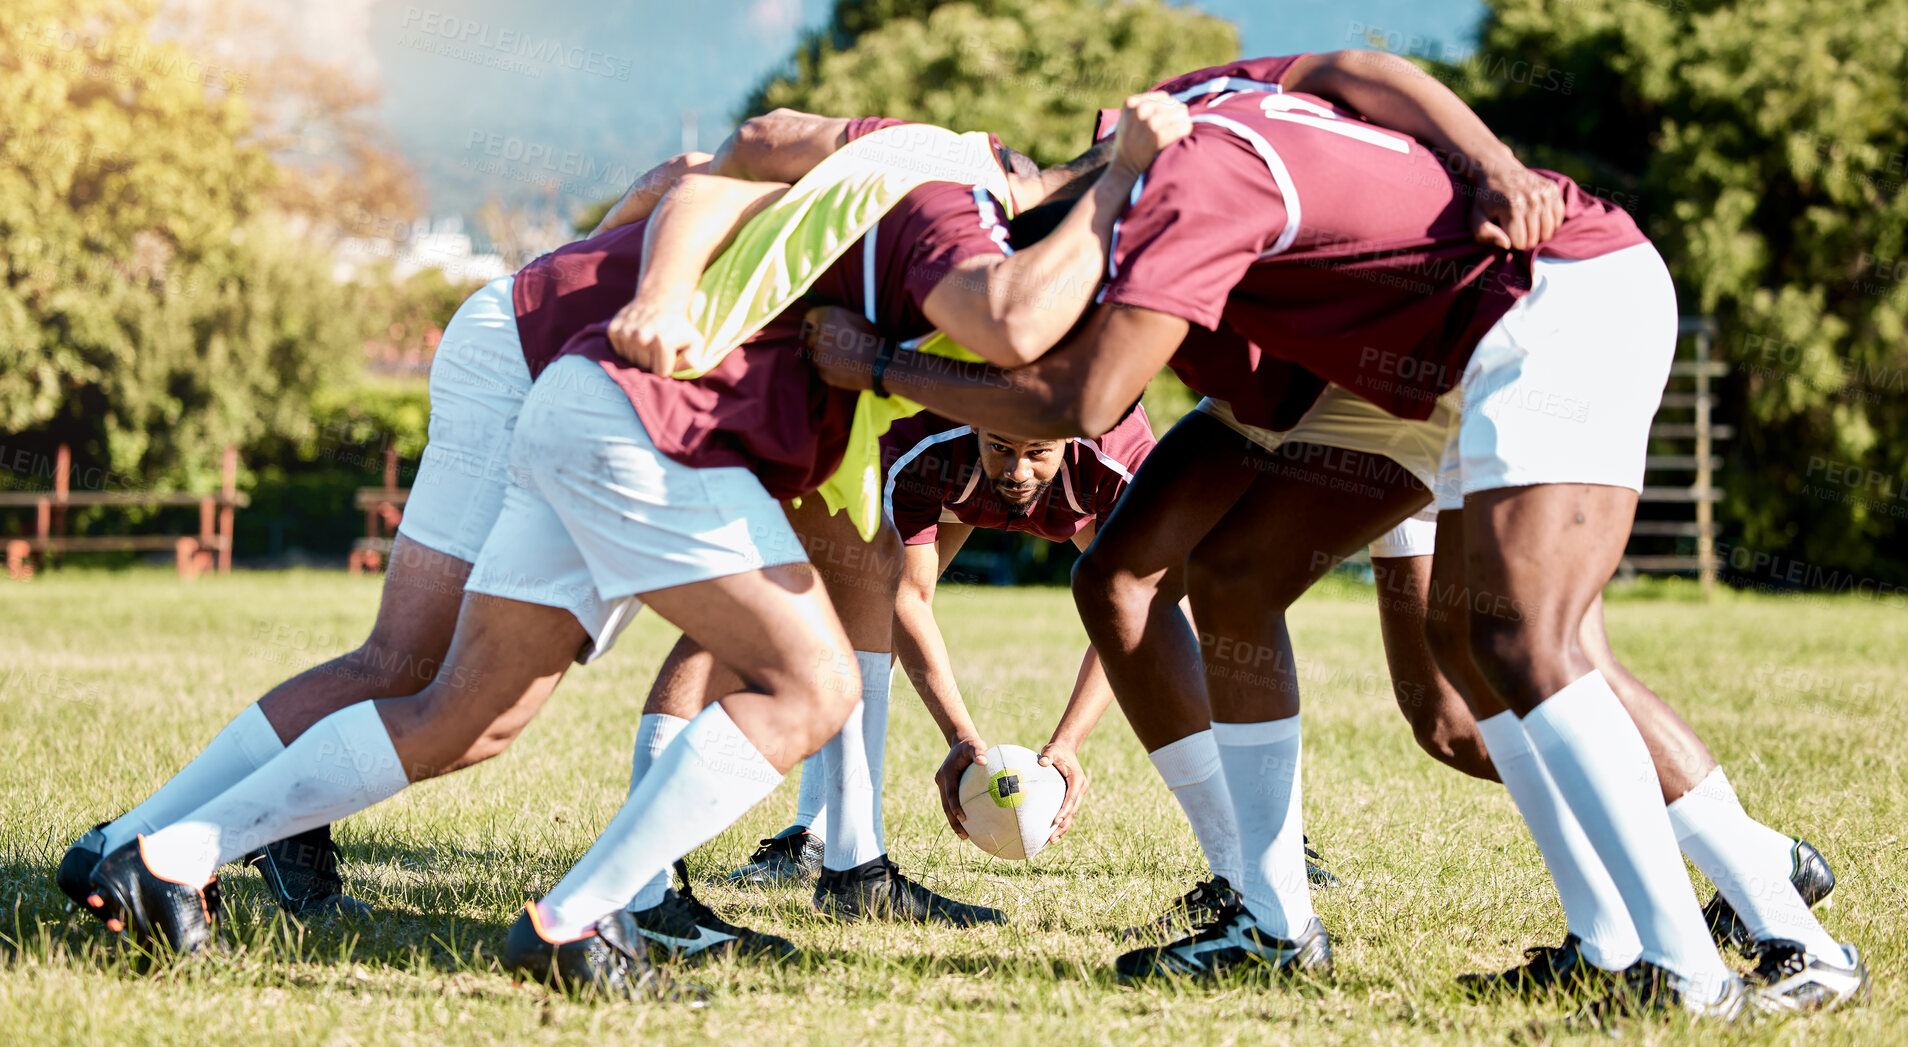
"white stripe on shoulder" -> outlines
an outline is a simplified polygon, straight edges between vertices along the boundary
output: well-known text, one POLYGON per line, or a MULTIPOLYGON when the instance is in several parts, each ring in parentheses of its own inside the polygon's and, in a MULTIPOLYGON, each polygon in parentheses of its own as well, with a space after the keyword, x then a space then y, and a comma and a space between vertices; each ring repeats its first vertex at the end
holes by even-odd
POLYGON ((1077 438, 1075 442, 1092 450, 1094 454, 1102 465, 1115 473, 1128 482, 1132 481, 1133 475, 1129 469, 1117 459, 1107 454, 1100 446, 1096 438, 1077 438))
POLYGON ((1270 248, 1261 254, 1262 258, 1279 254, 1288 249, 1296 238, 1302 220, 1300 200, 1289 171, 1277 152, 1265 138, 1253 129, 1228 117, 1212 113, 1202 113, 1191 118, 1192 123, 1206 123, 1225 128, 1242 138, 1255 149, 1266 164, 1285 204, 1285 226, 1270 248))
POLYGON ((864 311, 865 318, 872 324, 878 323, 875 278, 877 255, 877 241, 879 225, 878 219, 869 229, 863 239, 862 275, 863 279, 864 311))
POLYGON ((1218 77, 1212 80, 1202 81, 1192 86, 1173 93, 1172 97, 1185 104, 1206 95, 1251 91, 1271 93, 1282 93, 1282 88, 1277 84, 1240 77, 1218 77))
POLYGON ((1006 225, 999 220, 998 212, 988 191, 980 186, 974 186, 972 190, 975 203, 980 215, 980 228, 989 231, 990 238, 1001 250, 1004 255, 1010 256, 1015 252, 1009 240, 1009 231, 1006 225))
POLYGON ((1070 509, 1076 514, 1084 516, 1087 512, 1080 504, 1073 485, 1071 471, 1063 460, 1060 471, 1064 493, 1070 509))
POLYGON ((894 520, 893 495, 898 475, 923 453, 933 446, 974 433, 972 426, 960 426, 942 432, 931 434, 919 441, 907 451, 900 455, 889 469, 883 492, 883 512, 890 521, 894 520))
POLYGON ((1264 117, 1270 120, 1299 124, 1378 146, 1399 153, 1409 153, 1409 143, 1405 138, 1360 121, 1345 119, 1332 110, 1292 96, 1270 96, 1262 99, 1261 106, 1264 117))

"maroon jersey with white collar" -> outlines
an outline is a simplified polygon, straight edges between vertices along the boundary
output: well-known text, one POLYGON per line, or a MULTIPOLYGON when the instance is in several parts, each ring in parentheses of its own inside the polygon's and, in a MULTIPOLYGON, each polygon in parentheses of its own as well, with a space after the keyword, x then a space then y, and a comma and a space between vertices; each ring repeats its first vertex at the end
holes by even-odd
POLYGON ((926 413, 897 421, 883 438, 884 508, 908 546, 934 542, 941 522, 957 522, 984 529, 1026 532, 1054 542, 1069 540, 1088 524, 1105 520, 1155 442, 1145 411, 1137 407, 1118 425, 1098 438, 1068 440, 1060 469, 1043 495, 1026 511, 1018 511, 999 498, 982 469, 978 436, 972 427, 926 413))

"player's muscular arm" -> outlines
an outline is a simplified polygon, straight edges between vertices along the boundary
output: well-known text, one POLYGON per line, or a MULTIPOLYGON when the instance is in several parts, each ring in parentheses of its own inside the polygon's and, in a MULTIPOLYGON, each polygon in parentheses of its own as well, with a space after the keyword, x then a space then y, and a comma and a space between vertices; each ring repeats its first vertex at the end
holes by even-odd
POLYGON ((687 174, 669 190, 644 234, 642 271, 634 298, 612 320, 606 333, 621 358, 663 377, 674 371, 678 357, 700 346, 701 337, 688 316, 695 287, 711 260, 732 241, 738 230, 752 217, 787 193, 786 184, 753 182, 705 174, 687 174))
POLYGON ((938 578, 971 533, 971 526, 955 523, 941 523, 934 544, 905 546, 903 576, 897 595, 894 639, 898 659, 950 747, 965 739, 978 739, 978 733, 960 696, 950 658, 932 608, 938 578))
POLYGON ((978 256, 940 281, 923 302, 923 312, 936 328, 991 363, 1012 368, 1039 358, 1073 328, 1092 299, 1110 249, 1113 229, 1134 185, 1161 148, 1185 136, 1191 127, 1185 108, 1162 93, 1129 97, 1115 138, 1114 157, 1091 191, 1076 202, 1060 225, 1044 239, 1009 256, 978 256))
POLYGON ((932 613, 932 600, 938 578, 972 532, 971 526, 955 523, 940 523, 934 545, 906 546, 902 583, 897 596, 894 638, 897 656, 950 747, 949 752, 933 777, 950 829, 966 839, 959 797, 960 778, 969 765, 986 763, 986 744, 981 738, 959 694, 943 638, 932 613))
MULTIPOLYGON (((1148 380, 1171 358, 1188 330, 1188 321, 1171 314, 1130 306, 1098 305, 1068 341, 1030 365, 1010 370, 914 352, 897 352, 884 371, 884 388, 913 399, 938 413, 980 427, 1040 439, 1097 436, 1112 428, 1142 393, 1148 380)), ((817 368, 828 383, 848 389, 868 389, 880 339, 857 313, 833 306, 809 311, 804 336, 817 368)))
POLYGON ((711 173, 748 180, 794 182, 846 143, 849 119, 826 117, 783 108, 745 120, 719 147, 713 157, 711 173))
POLYGON ((664 195, 686 174, 709 172, 712 157, 707 153, 690 152, 675 156, 638 177, 591 231, 589 237, 647 218, 653 212, 664 195))
POLYGON ((1329 99, 1384 127, 1404 132, 1440 153, 1463 158, 1467 178, 1477 190, 1471 219, 1478 240, 1523 251, 1549 239, 1565 216, 1558 184, 1529 171, 1462 100, 1437 80, 1403 58, 1377 51, 1346 50, 1305 56, 1291 65, 1280 86, 1329 99))

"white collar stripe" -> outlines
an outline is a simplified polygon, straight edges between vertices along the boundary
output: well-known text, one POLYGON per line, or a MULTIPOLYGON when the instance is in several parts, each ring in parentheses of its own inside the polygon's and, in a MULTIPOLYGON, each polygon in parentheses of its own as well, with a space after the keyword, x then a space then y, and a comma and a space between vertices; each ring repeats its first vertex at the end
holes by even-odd
POLYGON ((972 427, 963 426, 929 435, 900 456, 890 468, 883 492, 883 510, 890 522, 894 519, 893 496, 898 476, 917 458, 930 447, 974 433, 972 427))
POLYGON ((878 322, 876 302, 875 276, 877 248, 878 220, 864 236, 863 263, 862 268, 865 318, 872 324, 878 322))

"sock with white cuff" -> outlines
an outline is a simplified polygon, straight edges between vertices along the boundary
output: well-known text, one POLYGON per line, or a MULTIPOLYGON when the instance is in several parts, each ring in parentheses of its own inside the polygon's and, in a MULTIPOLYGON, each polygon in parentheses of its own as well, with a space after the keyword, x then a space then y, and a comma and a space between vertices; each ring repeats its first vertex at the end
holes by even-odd
POLYGON ((111 823, 103 830, 105 853, 109 853, 141 834, 149 834, 165 827, 220 794, 270 760, 286 748, 260 707, 255 702, 239 713, 209 742, 205 748, 146 800, 111 823))
POLYGON ((819 752, 808 757, 802 762, 796 813, 792 826, 804 826, 810 834, 825 841, 827 837, 828 810, 826 800, 826 771, 823 759, 819 752))
POLYGON ((851 869, 885 854, 882 814, 882 780, 889 708, 892 654, 855 651, 861 675, 861 699, 837 735, 821 749, 830 825, 824 848, 823 868, 836 871, 851 869))
MULTIPOLYGON (((632 761, 632 772, 629 794, 633 798, 647 773, 658 757, 690 721, 669 714, 645 713, 640 719, 632 761)), ((637 892, 627 905, 629 911, 638 912, 655 907, 663 901, 669 885, 669 873, 665 871, 654 877, 637 892)))
POLYGON ((1515 713, 1507 711, 1477 721, 1479 732, 1500 777, 1529 828, 1560 897, 1569 930, 1580 938, 1585 958, 1603 970, 1618 971, 1628 967, 1640 956, 1641 945, 1620 893, 1531 745, 1515 713))
POLYGON ((675 860, 721 833, 775 789, 783 777, 736 726, 719 702, 707 706, 656 758, 641 782, 586 853, 544 898, 536 902, 540 928, 550 942, 573 941, 586 935, 600 918, 624 906, 645 883, 666 872, 675 860))
POLYGON ((1224 879, 1235 886, 1243 878, 1240 839, 1218 745, 1210 728, 1166 744, 1148 754, 1156 769, 1184 811, 1214 875, 1224 879))
POLYGON ((1527 736, 1621 895, 1642 945, 1642 957, 1686 979, 1691 998, 1704 1003, 1720 999, 1735 975, 1722 960, 1705 926, 1664 806, 1654 762, 1638 729, 1603 676, 1594 670, 1544 700, 1522 720, 1527 736))
POLYGON ((338 820, 402 791, 409 783, 374 700, 353 704, 318 721, 262 767, 166 828, 144 837, 143 851, 149 868, 163 878, 196 886, 206 882, 220 866, 264 845, 338 820))
POLYGON ((1271 935, 1286 939, 1303 932, 1313 915, 1304 854, 1300 775, 1301 742, 1299 717, 1252 723, 1212 723, 1212 729, 1237 823, 1242 860, 1241 879, 1234 883, 1259 928, 1271 935))
POLYGON ((1843 948, 1821 925, 1792 884, 1794 840, 1748 817, 1723 770, 1718 766, 1700 783, 1667 807, 1681 850, 1711 879, 1756 940, 1787 939, 1801 943, 1810 954, 1842 963, 1843 948))

